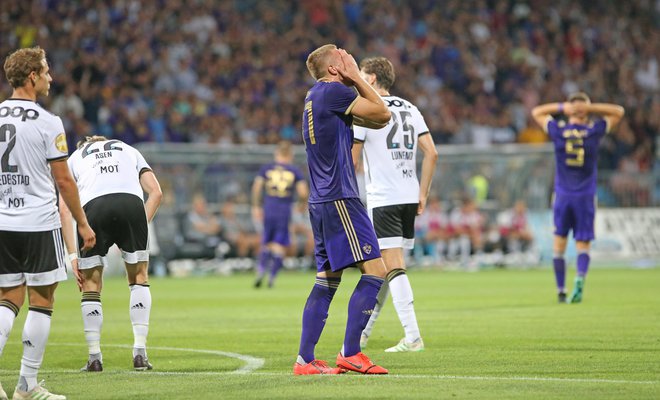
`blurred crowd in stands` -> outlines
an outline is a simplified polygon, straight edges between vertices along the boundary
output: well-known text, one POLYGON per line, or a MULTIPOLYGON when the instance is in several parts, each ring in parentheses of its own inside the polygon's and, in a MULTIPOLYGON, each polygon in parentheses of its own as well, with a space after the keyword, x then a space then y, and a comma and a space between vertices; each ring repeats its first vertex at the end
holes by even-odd
MULTIPOLYGON (((597 8, 590 0, 444 0, 295 0, 289 1, 213 0, 121 0, 93 1, 36 0, 17 2, 3 1, 0 7, 0 54, 5 55, 17 47, 40 45, 48 51, 54 81, 48 107, 63 117, 72 141, 92 131, 133 143, 139 142, 274 143, 284 138, 298 143, 302 99, 311 81, 303 63, 310 50, 330 41, 348 49, 358 58, 381 54, 394 61, 398 77, 393 91, 419 105, 437 143, 470 143, 480 147, 498 143, 545 141, 542 131, 529 120, 529 109, 542 102, 559 100, 577 89, 587 91, 594 100, 623 104, 628 116, 613 136, 604 142, 601 161, 603 168, 642 171, 651 169, 657 134, 660 129, 660 0, 599 1, 597 8)), ((12 92, 3 79, 0 92, 6 95, 12 92)))

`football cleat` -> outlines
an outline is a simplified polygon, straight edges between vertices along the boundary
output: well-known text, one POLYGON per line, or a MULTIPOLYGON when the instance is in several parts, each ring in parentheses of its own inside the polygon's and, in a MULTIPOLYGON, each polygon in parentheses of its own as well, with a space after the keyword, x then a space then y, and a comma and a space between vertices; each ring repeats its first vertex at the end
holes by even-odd
POLYGON ((133 359, 133 365, 135 370, 137 371, 152 370, 153 368, 152 364, 150 364, 147 358, 143 356, 138 354, 133 359))
POLYGON ((388 374, 388 370, 375 364, 363 353, 360 352, 352 356, 346 357, 339 353, 336 362, 338 367, 344 370, 358 372, 364 374, 388 374))
POLYGON ((423 339, 419 338, 412 342, 407 342, 403 337, 398 344, 392 347, 386 349, 385 352, 419 352, 424 350, 424 346, 423 339))
POLYGON ((97 359, 93 360, 89 360, 85 366, 80 369, 81 372, 99 372, 103 371, 103 367, 101 361, 97 359))
POLYGON ((577 303, 581 303, 582 299, 584 284, 584 277, 576 277, 574 283, 574 287, 573 291, 567 301, 569 303, 573 304, 577 303))
POLYGON ((44 381, 42 381, 30 391, 24 392, 16 388, 12 398, 14 400, 66 400, 66 396, 51 393, 45 388, 42 386, 44 381))
POLYGON ((326 361, 320 360, 314 360, 305 364, 298 362, 295 363, 293 369, 294 375, 303 375, 326 374, 340 374, 346 372, 340 368, 334 368, 329 366, 326 361))
POLYGON ((567 296, 565 292, 561 292, 559 293, 558 294, 558 303, 563 304, 561 303, 566 303, 566 300, 567 296))

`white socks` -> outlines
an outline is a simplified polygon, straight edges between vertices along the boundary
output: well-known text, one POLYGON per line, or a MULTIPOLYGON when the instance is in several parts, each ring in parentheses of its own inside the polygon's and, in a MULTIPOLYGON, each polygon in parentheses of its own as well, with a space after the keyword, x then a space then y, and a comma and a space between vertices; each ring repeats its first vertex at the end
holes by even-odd
POLYGON ((413 292, 408 278, 405 271, 399 269, 400 273, 392 277, 389 283, 390 290, 392 294, 393 303, 400 321, 404 329, 406 342, 412 343, 420 337, 420 333, 416 318, 413 302, 413 292))
POLYGON ((133 356, 140 354, 146 357, 146 343, 148 334, 151 305, 151 296, 149 286, 145 285, 136 284, 130 286, 130 318, 133 326, 134 342, 133 356))
POLYGON ((103 320, 103 311, 99 292, 84 292, 81 304, 82 317, 83 321, 85 337, 88 345, 88 351, 91 358, 98 359, 102 362, 100 343, 103 320))
POLYGON ((52 310, 39 307, 30 307, 25 323, 22 336, 23 346, 23 355, 21 363, 19 382, 19 389, 23 391, 29 391, 37 386, 37 374, 42 362, 50 330, 52 310))
POLYGON ((19 309, 17 306, 6 300, 2 300, 4 301, 0 301, 0 355, 2 355, 3 350, 13 326, 14 321, 19 309))
POLYGON ((370 337, 375 323, 386 300, 389 292, 391 292, 393 303, 399 319, 404 329, 406 342, 411 343, 420 338, 420 333, 415 314, 413 302, 413 294, 411 285, 404 269, 394 269, 388 273, 387 278, 389 280, 382 285, 377 297, 377 303, 371 316, 363 332, 365 336, 370 337))

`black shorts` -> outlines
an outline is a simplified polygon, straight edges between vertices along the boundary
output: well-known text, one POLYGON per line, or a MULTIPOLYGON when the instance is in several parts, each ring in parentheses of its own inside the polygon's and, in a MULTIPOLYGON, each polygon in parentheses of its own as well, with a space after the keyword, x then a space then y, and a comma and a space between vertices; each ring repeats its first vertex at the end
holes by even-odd
POLYGON ((0 287, 13 287, 25 283, 29 286, 45 286, 67 279, 65 260, 65 251, 60 228, 50 231, 30 232, 0 231, 0 287))
MULTIPOLYGON (((126 263, 133 264, 143 261, 148 261, 148 226, 143 200, 133 194, 123 193, 116 193, 100 196, 90 201, 83 207, 89 223, 96 235, 96 246, 90 250, 81 253, 79 268, 84 269, 107 265, 106 255, 110 247, 114 244, 118 246, 126 263)), ((78 234, 78 244, 79 248, 83 247, 83 242, 78 234)))
POLYGON ((415 204, 405 204, 386 206, 369 209, 369 213, 373 223, 380 249, 399 248, 412 249, 414 246, 414 226, 418 205, 416 202, 415 204))

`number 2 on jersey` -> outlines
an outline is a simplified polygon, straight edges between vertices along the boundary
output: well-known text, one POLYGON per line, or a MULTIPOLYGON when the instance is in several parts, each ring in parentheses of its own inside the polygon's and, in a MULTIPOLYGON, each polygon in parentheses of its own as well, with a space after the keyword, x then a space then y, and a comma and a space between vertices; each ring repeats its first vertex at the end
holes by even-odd
MULTIPOLYGON (((412 150, 414 146, 414 130, 413 126, 408 123, 407 118, 411 116, 410 112, 406 111, 400 111, 400 115, 402 127, 404 132, 403 136, 405 148, 412 150)), ((400 148, 400 143, 394 141, 394 137, 398 131, 399 127, 399 124, 396 117, 396 113, 392 112, 391 116, 393 123, 392 127, 386 138, 387 142, 387 149, 396 149, 400 148)))
POLYGON ((16 141, 16 129, 14 125, 10 124, 4 124, 0 126, 0 142, 8 142, 7 147, 3 153, 0 162, 0 168, 1 172, 6 173, 13 173, 18 172, 18 167, 15 165, 9 165, 9 156, 15 145, 16 141))

